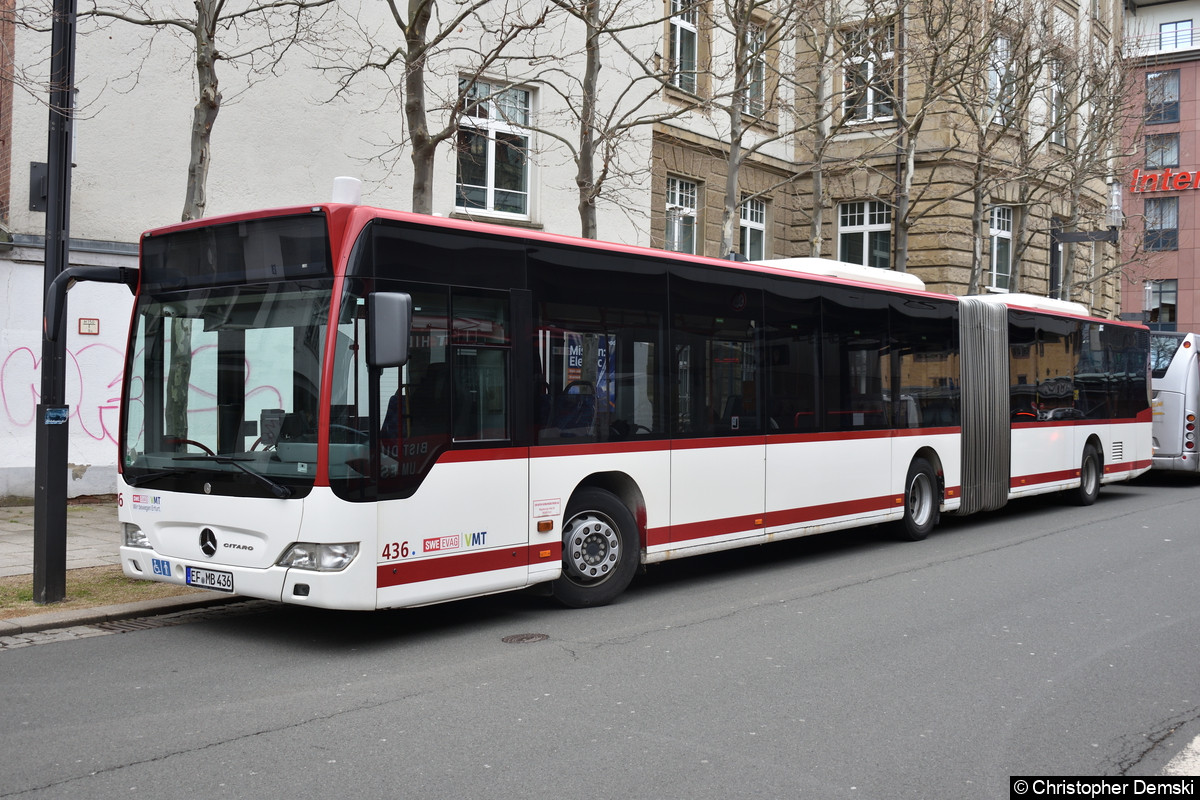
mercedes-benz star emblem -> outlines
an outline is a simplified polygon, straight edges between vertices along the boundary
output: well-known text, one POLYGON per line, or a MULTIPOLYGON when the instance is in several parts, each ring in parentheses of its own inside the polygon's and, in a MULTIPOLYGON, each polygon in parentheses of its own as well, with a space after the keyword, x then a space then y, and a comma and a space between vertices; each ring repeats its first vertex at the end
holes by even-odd
POLYGON ((215 534, 210 528, 204 528, 200 535, 200 547, 205 556, 211 557, 217 552, 217 542, 215 534))

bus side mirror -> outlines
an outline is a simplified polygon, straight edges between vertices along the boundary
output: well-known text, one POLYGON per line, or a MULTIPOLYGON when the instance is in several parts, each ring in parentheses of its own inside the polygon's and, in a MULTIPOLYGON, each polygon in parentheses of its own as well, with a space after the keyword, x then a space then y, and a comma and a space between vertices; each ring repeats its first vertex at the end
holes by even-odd
POLYGON ((375 368, 397 367, 407 364, 413 305, 411 295, 406 293, 376 292, 367 296, 367 307, 370 324, 367 345, 368 366, 375 368))

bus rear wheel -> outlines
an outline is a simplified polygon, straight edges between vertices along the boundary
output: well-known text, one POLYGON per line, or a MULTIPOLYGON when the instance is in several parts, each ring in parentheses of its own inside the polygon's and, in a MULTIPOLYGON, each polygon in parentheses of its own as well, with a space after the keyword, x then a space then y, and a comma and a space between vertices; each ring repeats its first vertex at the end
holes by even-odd
POLYGON ((635 519, 627 507, 613 494, 604 490, 590 487, 579 490, 568 506, 563 531, 563 574, 552 584, 554 596, 564 605, 575 609, 609 604, 626 589, 636 571, 640 552, 635 519))
POLYGON ((924 540, 937 524, 940 518, 940 503, 937 474, 931 464, 925 458, 917 458, 911 463, 905 482, 904 513, 902 527, 904 538, 911 541, 924 540))
POLYGON ((1084 449, 1081 463, 1080 476, 1080 486, 1075 489, 1071 497, 1075 504, 1082 506, 1088 506, 1094 504, 1098 496, 1101 484, 1102 466, 1099 453, 1093 444, 1087 444, 1084 449))

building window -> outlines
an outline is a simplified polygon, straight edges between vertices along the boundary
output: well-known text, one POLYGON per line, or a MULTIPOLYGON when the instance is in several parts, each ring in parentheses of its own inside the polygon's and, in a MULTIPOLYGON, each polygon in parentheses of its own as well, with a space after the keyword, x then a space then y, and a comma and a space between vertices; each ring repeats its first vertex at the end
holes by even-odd
POLYGON ((760 118, 766 110, 766 31, 759 25, 749 25, 745 33, 745 51, 750 63, 746 78, 747 82, 743 106, 743 113, 760 118))
POLYGON ((1012 250, 1013 208, 1006 206, 996 206, 991 209, 989 234, 991 257, 991 288, 1004 291, 1012 290, 1012 250))
POLYGON ((671 0, 670 33, 669 49, 670 53, 670 69, 669 82, 674 86, 690 93, 696 93, 698 84, 697 79, 697 71, 699 48, 699 6, 691 0, 671 0))
POLYGON ((1146 198, 1144 207, 1145 229, 1144 250, 1149 251, 1173 251, 1178 249, 1178 197, 1166 197, 1164 198, 1146 198))
POLYGON ((740 204, 740 212, 739 252, 749 260, 754 261, 763 259, 765 255, 766 203, 759 199, 747 199, 740 204))
POLYGON ((1012 68, 1011 43, 1007 37, 997 37, 991 48, 987 78, 988 82, 988 92, 987 97, 989 106, 993 111, 993 122, 1002 125, 1008 125, 1014 123, 1015 85, 1015 78, 1012 68))
POLYGON ((1180 82, 1180 70, 1146 72, 1146 123, 1153 124, 1179 122, 1180 82))
POLYGON ((667 250, 694 254, 696 250, 696 227, 698 186, 695 182, 677 178, 667 177, 666 229, 665 244, 667 250))
POLYGON ((529 138, 527 128, 529 122, 530 94, 528 90, 495 86, 481 82, 476 82, 467 88, 464 98, 464 110, 458 133, 457 146, 456 208, 467 211, 480 210, 493 213, 527 217, 529 212, 529 138))
POLYGON ((845 262, 887 269, 891 268, 891 232, 892 210, 889 204, 879 201, 860 201, 840 204, 839 209, 839 259, 845 262))
POLYGON ((1064 87, 1065 77, 1065 68, 1062 61, 1054 60, 1051 65, 1050 72, 1049 104, 1051 136, 1051 143, 1065 147, 1067 143, 1068 110, 1067 105, 1067 92, 1064 87))
POLYGON ((1167 329, 1172 331, 1177 320, 1177 293, 1178 281, 1173 279, 1149 281, 1145 284, 1146 316, 1146 322, 1150 324, 1157 330, 1167 329))
POLYGON ((856 122, 872 121, 894 117, 895 89, 895 31, 892 26, 850 30, 845 35, 846 65, 844 75, 844 96, 843 108, 846 119, 856 122))
POLYGON ((1168 134, 1154 134, 1146 136, 1146 167, 1150 169, 1159 169, 1167 167, 1179 167, 1179 144, 1180 140, 1179 133, 1170 133, 1168 134))
POLYGON ((1160 23, 1160 49, 1168 49, 1187 48, 1192 46, 1192 19, 1179 21, 1160 23))

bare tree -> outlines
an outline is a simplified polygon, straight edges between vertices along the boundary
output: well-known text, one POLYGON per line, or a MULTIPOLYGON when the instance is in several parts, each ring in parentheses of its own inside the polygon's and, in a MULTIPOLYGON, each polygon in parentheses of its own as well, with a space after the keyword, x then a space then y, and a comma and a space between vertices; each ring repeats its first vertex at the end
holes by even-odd
POLYGON ((556 8, 577 25, 562 27, 566 37, 555 51, 562 55, 544 59, 546 66, 538 75, 540 85, 555 98, 555 103, 544 103, 540 120, 531 128, 541 136, 560 145, 574 164, 581 234, 586 238, 598 237, 598 208, 602 198, 631 210, 637 203, 619 204, 625 190, 640 183, 647 170, 646 164, 630 164, 630 151, 636 132, 683 116, 698 107, 703 100, 677 91, 670 100, 659 102, 672 87, 673 69, 669 59, 658 57, 660 30, 670 15, 646 14, 645 4, 630 0, 552 0, 556 8), (575 52, 573 41, 575 27, 583 30, 583 53, 575 52))
MULTIPOLYGON (((277 0, 230 8, 224 0, 194 0, 195 16, 191 18, 163 16, 158 13, 161 5, 147 0, 125 0, 103 5, 93 0, 90 8, 78 15, 103 21, 132 24, 150 31, 151 39, 163 32, 177 34, 189 44, 194 59, 198 98, 193 113, 186 191, 181 220, 186 221, 204 217, 207 200, 207 179, 211 158, 211 134, 223 101, 217 74, 217 63, 224 61, 246 69, 248 85, 278 69, 282 58, 294 47, 315 34, 322 7, 333 8, 333 0, 277 0)), ((172 365, 168 376, 167 431, 181 442, 188 438, 187 384, 190 378, 191 320, 179 318, 171 322, 172 365)))
POLYGON ((224 0, 194 0, 195 17, 173 17, 160 14, 161 4, 143 0, 114 0, 104 3, 92 0, 90 9, 80 12, 79 16, 133 24, 152 31, 151 37, 165 31, 177 34, 188 42, 194 59, 198 98, 194 108, 191 132, 191 150, 182 220, 203 218, 207 202, 206 186, 211 157, 210 144, 212 131, 224 99, 219 86, 217 67, 219 62, 235 64, 245 69, 250 83, 279 69, 281 61, 291 48, 307 43, 317 36, 323 14, 335 7, 334 0, 276 0, 232 6, 224 0))
MULTIPOLYGON (((382 74, 390 85, 389 97, 397 98, 404 109, 405 136, 384 146, 384 157, 409 150, 413 167, 412 211, 432 214, 435 156, 438 147, 458 134, 461 117, 499 97, 521 77, 509 79, 507 52, 543 28, 548 7, 514 0, 472 0, 449 4, 446 14, 436 0, 409 0, 408 4, 387 0, 391 27, 359 24, 361 46, 345 51, 325 68, 338 73, 338 88, 334 97, 352 94, 357 84, 371 74, 382 74), (480 95, 480 79, 495 75, 487 91, 480 95)), ((526 46, 520 52, 524 61, 537 60, 536 47, 526 46)))

